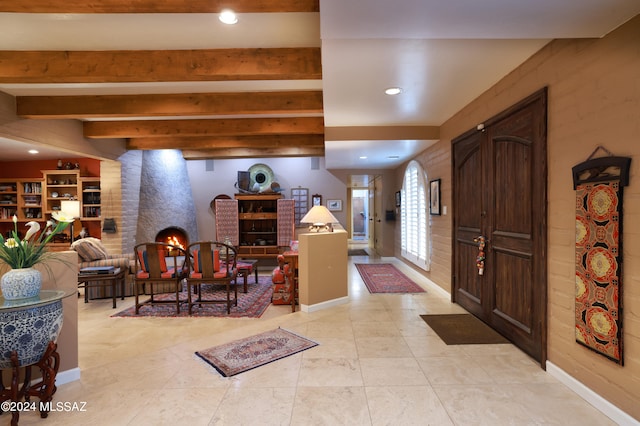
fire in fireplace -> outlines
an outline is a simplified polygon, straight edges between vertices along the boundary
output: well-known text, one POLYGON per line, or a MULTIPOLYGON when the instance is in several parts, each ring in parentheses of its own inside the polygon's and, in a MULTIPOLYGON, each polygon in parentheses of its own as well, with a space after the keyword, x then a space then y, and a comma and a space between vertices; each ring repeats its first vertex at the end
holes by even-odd
POLYGON ((171 244, 180 248, 185 249, 188 245, 188 239, 186 231, 178 227, 168 227, 157 233, 155 240, 157 242, 161 242, 171 244))

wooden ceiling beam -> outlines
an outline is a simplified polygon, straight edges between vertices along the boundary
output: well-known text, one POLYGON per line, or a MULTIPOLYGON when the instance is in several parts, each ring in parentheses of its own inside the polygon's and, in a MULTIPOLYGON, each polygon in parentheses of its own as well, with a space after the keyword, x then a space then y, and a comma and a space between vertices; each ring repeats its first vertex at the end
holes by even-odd
POLYGON ((302 148, 324 148, 324 135, 264 135, 262 136, 244 136, 210 137, 203 136, 199 137, 160 137, 132 138, 127 141, 126 148, 130 150, 182 149, 195 150, 201 150, 227 148, 258 149, 275 149, 299 147, 302 148))
POLYGON ((115 95, 39 96, 20 96, 16 97, 17 115, 23 118, 42 119, 75 119, 109 117, 149 117, 225 115, 288 114, 323 114, 322 91, 281 91, 277 92, 194 93, 186 94, 115 95))
POLYGON ((83 123, 84 137, 89 138, 138 138, 168 136, 188 137, 193 136, 240 136, 286 134, 313 134, 320 135, 324 134, 324 121, 322 117, 292 117, 290 118, 252 118, 230 119, 203 119, 169 120, 101 121, 87 121, 83 123))
POLYGON ((324 157, 324 148, 315 148, 293 147, 292 148, 262 149, 226 148, 203 150, 182 150, 183 157, 187 160, 208 159, 226 159, 249 158, 262 158, 285 157, 324 157))
POLYGON ((31 0, 27 1, 5 0, 0 0, 0 12, 37 13, 218 13, 224 9, 231 9, 238 13, 264 13, 287 12, 319 12, 319 0, 187 0, 102 0, 98 1, 68 0, 31 0))
POLYGON ((0 83, 92 83, 194 81, 303 80, 322 79, 321 56, 320 48, 265 48, 186 50, 145 50, 91 51, 0 51, 0 83))

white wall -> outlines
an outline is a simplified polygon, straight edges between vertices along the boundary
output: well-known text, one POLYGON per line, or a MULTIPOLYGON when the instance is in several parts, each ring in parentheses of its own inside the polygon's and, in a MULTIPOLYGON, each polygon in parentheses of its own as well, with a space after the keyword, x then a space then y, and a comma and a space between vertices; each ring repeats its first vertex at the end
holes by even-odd
POLYGON ((206 171, 207 160, 191 160, 187 162, 187 167, 194 201, 196 209, 196 218, 200 240, 215 240, 215 217, 209 206, 212 199, 218 195, 225 194, 231 197, 238 192, 234 185, 237 180, 237 171, 247 171, 252 165, 260 163, 265 164, 271 168, 280 187, 285 189, 283 193, 284 198, 291 198, 291 188, 308 188, 310 196, 315 193, 322 195, 324 205, 327 199, 341 199, 343 203, 343 211, 334 213, 342 226, 346 228, 347 222, 346 200, 347 192, 346 185, 332 174, 325 169, 324 158, 319 158, 319 167, 316 171, 311 168, 312 158, 259 158, 250 159, 213 160, 213 171, 206 171))

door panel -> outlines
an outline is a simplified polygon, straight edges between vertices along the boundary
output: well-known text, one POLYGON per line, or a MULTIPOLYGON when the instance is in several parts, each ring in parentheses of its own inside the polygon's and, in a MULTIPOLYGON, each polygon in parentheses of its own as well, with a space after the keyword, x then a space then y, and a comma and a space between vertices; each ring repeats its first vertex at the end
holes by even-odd
POLYGON ((472 313, 480 315, 482 311, 483 290, 476 266, 476 258, 478 254, 478 249, 474 239, 481 234, 482 219, 481 215, 482 209, 482 180, 478 174, 481 169, 481 163, 480 138, 478 134, 472 134, 468 138, 457 143, 454 147, 455 153, 454 155, 459 164, 455 169, 456 176, 455 181, 465 183, 457 187, 454 193, 455 205, 460 207, 456 210, 456 234, 457 260, 454 267, 455 273, 459 284, 456 288, 456 300, 472 313))
POLYGON ((452 299, 504 335, 543 365, 546 360, 546 113, 546 89, 535 94, 487 122, 483 131, 471 131, 453 140, 454 170, 454 273, 452 299), (483 274, 479 274, 476 264, 478 248, 473 239, 480 235, 486 237, 485 256, 483 274))

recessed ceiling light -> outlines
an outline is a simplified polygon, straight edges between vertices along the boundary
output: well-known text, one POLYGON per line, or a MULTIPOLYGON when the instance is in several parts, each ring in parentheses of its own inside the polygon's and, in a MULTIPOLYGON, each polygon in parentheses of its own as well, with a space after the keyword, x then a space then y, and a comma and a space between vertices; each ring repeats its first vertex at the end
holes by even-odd
POLYGON ((231 10, 226 9, 221 12, 219 16, 219 20, 224 23, 227 24, 231 25, 237 23, 238 21, 237 15, 231 10))
POLYGON ((358 158, 363 159, 367 159, 367 156, 361 156, 358 158))
POLYGON ((402 89, 399 87, 390 87, 385 90, 385 94, 393 96, 402 93, 402 89))
POLYGON ((38 154, 39 152, 40 151, 33 149, 31 149, 27 152, 30 154, 38 154))

